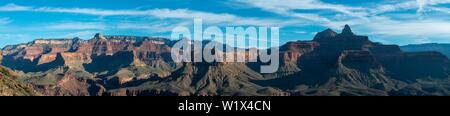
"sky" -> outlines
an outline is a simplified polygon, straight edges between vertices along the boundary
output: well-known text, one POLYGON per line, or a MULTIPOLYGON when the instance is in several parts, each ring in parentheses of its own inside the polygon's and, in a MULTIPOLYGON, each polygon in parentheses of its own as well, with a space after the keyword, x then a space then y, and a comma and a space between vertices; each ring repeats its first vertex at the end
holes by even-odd
POLYGON ((169 37, 173 28, 177 26, 192 26, 194 17, 203 20, 204 27, 213 26, 225 27, 230 26, 261 26, 280 27, 280 44, 290 41, 305 40, 311 40, 317 32, 330 28, 339 32, 345 24, 349 24, 357 35, 367 35, 373 41, 388 44, 397 44, 402 45, 424 43, 450 43, 450 0, 0 0, 0 47, 8 45, 28 42, 40 38, 46 39, 53 38, 70 38, 79 37, 85 39, 91 39, 95 33, 102 33, 106 35, 125 35, 169 37))

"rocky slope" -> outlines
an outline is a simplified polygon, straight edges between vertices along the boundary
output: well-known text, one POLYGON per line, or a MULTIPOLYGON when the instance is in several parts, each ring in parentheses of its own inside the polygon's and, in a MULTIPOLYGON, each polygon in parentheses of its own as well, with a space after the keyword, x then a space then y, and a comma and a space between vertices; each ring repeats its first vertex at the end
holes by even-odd
POLYGON ((8 69, 1 66, 0 67, 0 96, 37 96, 41 95, 31 86, 18 81, 14 79, 17 78, 15 74, 8 69))
MULTIPOLYGON (((296 45, 314 43, 313 51, 309 50, 312 48, 295 47, 309 52, 304 53, 293 62, 290 69, 296 69, 296 72, 284 77, 270 80, 259 81, 259 85, 281 88, 289 92, 293 95, 400 95, 396 93, 406 88, 411 91, 422 91, 421 85, 424 79, 430 82, 434 82, 437 80, 429 81, 431 79, 438 79, 442 81, 448 80, 450 72, 450 62, 445 56, 437 52, 405 52, 401 51, 399 46, 393 45, 384 45, 370 41, 367 36, 363 36, 355 35, 347 24, 341 33, 337 33, 330 29, 318 33, 312 41, 304 42, 296 42, 296 45), (412 90, 409 86, 414 86, 416 90, 412 90)), ((440 91, 446 91, 448 87, 444 86, 440 91)), ((402 95, 418 95, 413 93, 401 94, 402 95)), ((443 92, 442 94, 448 94, 447 92, 443 92)), ((425 96, 431 94, 421 94, 425 96)), ((296 51, 292 48, 290 51, 296 51)), ((432 84, 427 85, 432 87, 432 84)), ((287 45, 291 46, 289 42, 287 45)))
MULTIPOLYGON (((149 95, 153 96, 166 95, 197 95, 201 96, 216 95, 225 95, 229 96, 240 95, 249 96, 272 95, 280 96, 289 95, 448 95, 450 67, 450 60, 439 52, 403 52, 398 45, 385 45, 370 41, 367 36, 355 35, 347 24, 340 34, 330 29, 320 32, 310 41, 301 41, 289 42, 284 45, 280 46, 280 66, 278 72, 271 74, 258 74, 258 67, 263 63, 204 63, 176 63, 171 60, 170 51, 172 45, 176 42, 161 38, 130 36, 105 36, 98 34, 89 40, 82 40, 78 38, 68 39, 56 39, 36 40, 29 43, 3 47, 3 65, 15 70, 18 76, 15 80, 30 84, 38 91, 46 95, 75 96, 95 96, 99 95, 114 96, 134 96, 149 95)), ((246 55, 246 57, 253 57, 245 53, 238 53, 234 55, 246 55)))
POLYGON ((260 86, 249 81, 252 80, 261 80, 263 76, 248 68, 243 64, 235 63, 223 64, 219 63, 215 64, 201 63, 185 63, 182 67, 174 71, 171 76, 157 81, 149 81, 134 87, 124 88, 108 91, 106 95, 133 95, 131 96, 140 95, 177 95, 186 96, 190 95, 203 96, 217 95, 236 96, 236 95, 243 96, 280 95, 287 95, 287 93, 281 91, 273 88, 260 86))
POLYGON ((145 79, 152 76, 159 77, 164 77, 168 75, 172 69, 173 63, 162 61, 170 55, 170 43, 166 43, 166 40, 158 38, 127 36, 104 36, 98 33, 95 37, 89 40, 82 40, 78 38, 68 39, 35 40, 29 43, 3 47, 3 60, 2 64, 13 69, 21 72, 20 80, 33 84, 40 90, 49 95, 101 95, 105 88, 117 88, 119 85, 131 80, 145 79), (121 74, 127 69, 121 69, 127 67, 136 72, 132 76, 121 74))

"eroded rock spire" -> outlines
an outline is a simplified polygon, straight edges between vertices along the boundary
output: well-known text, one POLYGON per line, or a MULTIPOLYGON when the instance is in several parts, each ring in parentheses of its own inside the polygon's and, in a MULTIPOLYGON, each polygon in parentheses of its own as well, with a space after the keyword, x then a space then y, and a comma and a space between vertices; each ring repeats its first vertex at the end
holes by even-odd
POLYGON ((349 25, 346 24, 343 30, 342 31, 341 35, 354 35, 354 34, 351 29, 349 25))

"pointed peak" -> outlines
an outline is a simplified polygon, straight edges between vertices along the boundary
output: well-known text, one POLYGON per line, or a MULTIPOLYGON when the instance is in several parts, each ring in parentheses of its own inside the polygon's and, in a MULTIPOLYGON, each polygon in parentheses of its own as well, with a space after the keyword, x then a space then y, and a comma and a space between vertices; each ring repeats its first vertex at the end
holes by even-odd
POLYGON ((332 33, 337 33, 335 31, 330 28, 328 28, 325 30, 321 32, 332 33))
POLYGON ((354 35, 354 34, 351 29, 349 25, 347 23, 344 27, 344 29, 343 29, 341 34, 344 35, 354 35))
POLYGON ((107 39, 100 33, 96 33, 94 37, 94 39, 105 40, 107 39))
POLYGON ((316 34, 314 38, 314 39, 327 38, 331 38, 336 36, 338 34, 336 32, 329 28, 325 30, 316 34))

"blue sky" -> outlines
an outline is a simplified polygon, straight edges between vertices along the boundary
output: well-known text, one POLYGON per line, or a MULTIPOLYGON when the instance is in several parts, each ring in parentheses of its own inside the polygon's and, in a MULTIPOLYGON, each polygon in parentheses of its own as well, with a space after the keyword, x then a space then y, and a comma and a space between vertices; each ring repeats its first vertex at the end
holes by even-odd
POLYGON ((96 33, 103 33, 107 35, 129 35, 170 37, 171 31, 175 26, 191 26, 194 18, 202 18, 205 26, 276 26, 280 27, 280 39, 282 43, 289 41, 304 40, 311 40, 316 32, 329 28, 339 32, 343 25, 349 24, 357 34, 370 36, 370 40, 390 44, 401 44, 399 45, 435 42, 450 43, 450 0, 329 0, 0 0, 0 46, 28 42, 38 38, 67 38, 80 37, 84 39, 89 39, 96 33))

